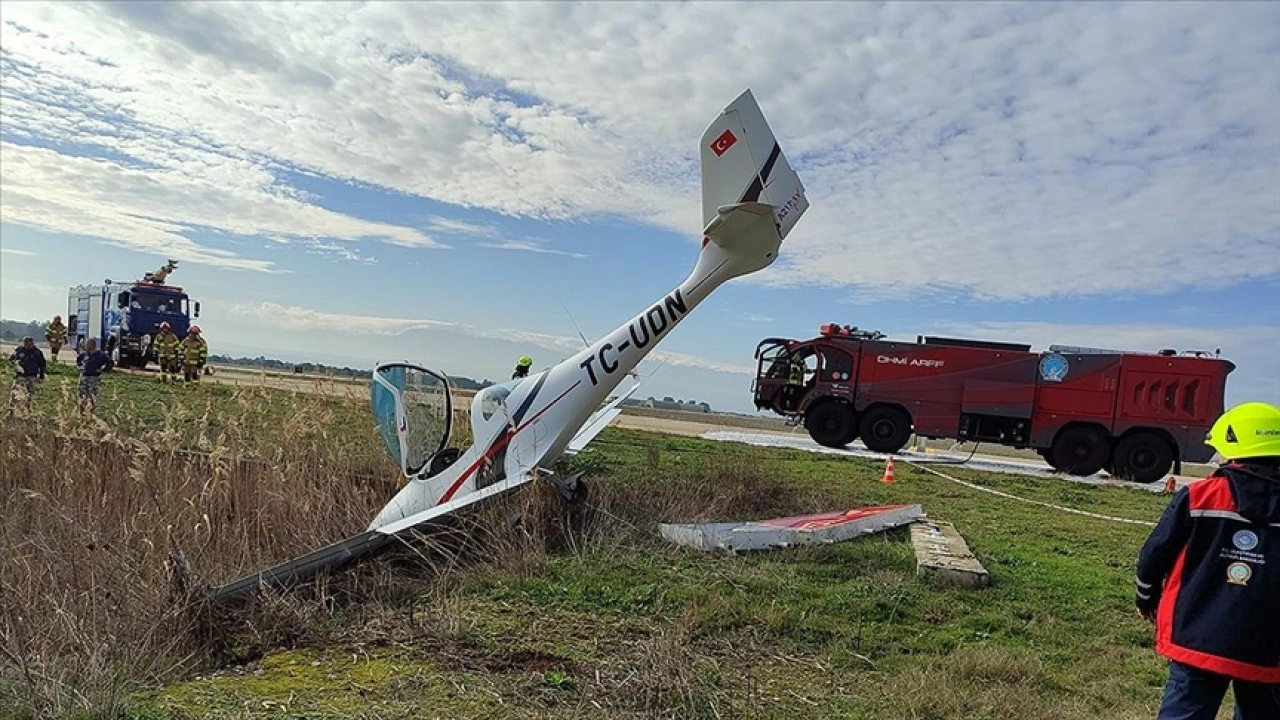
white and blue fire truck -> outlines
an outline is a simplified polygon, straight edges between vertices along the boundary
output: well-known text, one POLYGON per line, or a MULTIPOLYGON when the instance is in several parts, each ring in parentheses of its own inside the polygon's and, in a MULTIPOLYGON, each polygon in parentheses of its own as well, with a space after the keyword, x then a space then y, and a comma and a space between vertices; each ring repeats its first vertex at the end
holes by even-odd
POLYGON ((102 284, 74 286, 70 289, 68 301, 68 341, 79 352, 88 338, 96 339, 98 347, 108 352, 117 366, 144 368, 156 359, 153 341, 162 322, 168 322, 171 330, 180 339, 185 338, 192 319, 200 316, 200 302, 190 300, 183 288, 165 283, 165 278, 177 265, 171 260, 169 265, 154 273, 147 273, 142 280, 130 282, 114 282, 107 278, 102 284))

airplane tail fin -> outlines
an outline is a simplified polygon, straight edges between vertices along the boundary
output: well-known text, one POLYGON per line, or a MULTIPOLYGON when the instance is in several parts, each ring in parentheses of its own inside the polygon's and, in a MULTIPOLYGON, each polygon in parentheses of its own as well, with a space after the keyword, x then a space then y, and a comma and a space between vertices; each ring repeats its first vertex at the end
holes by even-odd
POLYGON ((752 255, 753 259, 742 272, 750 272, 771 264, 782 241, 809 207, 802 182, 790 165, 750 90, 746 90, 726 107, 706 128, 701 139, 701 171, 704 236, 727 251, 752 255))

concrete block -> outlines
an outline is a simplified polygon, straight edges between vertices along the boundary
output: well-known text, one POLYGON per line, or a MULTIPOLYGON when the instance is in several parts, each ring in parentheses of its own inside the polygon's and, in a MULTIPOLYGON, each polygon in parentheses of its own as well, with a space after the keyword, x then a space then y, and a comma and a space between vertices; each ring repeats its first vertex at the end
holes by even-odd
POLYGON ((968 548, 966 543, 951 523, 929 520, 912 523, 910 527, 912 544, 916 554, 918 576, 936 575, 948 581, 975 588, 989 585, 989 574, 968 548))

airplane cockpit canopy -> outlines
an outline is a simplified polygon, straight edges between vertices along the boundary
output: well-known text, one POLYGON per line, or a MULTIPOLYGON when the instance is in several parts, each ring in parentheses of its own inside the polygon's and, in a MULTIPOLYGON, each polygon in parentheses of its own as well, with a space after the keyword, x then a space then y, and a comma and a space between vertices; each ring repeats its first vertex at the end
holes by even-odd
POLYGON ((444 375, 413 365, 402 363, 389 363, 376 366, 371 387, 371 407, 379 432, 390 454, 407 476, 415 475, 425 466, 432 456, 444 449, 450 437, 452 418, 452 400, 447 380, 444 375))

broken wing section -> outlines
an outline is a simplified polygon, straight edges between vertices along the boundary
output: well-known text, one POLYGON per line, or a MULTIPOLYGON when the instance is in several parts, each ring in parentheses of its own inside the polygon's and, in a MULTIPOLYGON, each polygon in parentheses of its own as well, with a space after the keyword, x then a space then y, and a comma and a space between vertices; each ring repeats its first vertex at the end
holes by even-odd
POLYGON ((583 449, 606 427, 621 414, 621 404, 633 395, 640 385, 637 381, 624 393, 613 400, 588 418, 579 431, 571 440, 564 451, 568 455, 575 455, 583 449))

